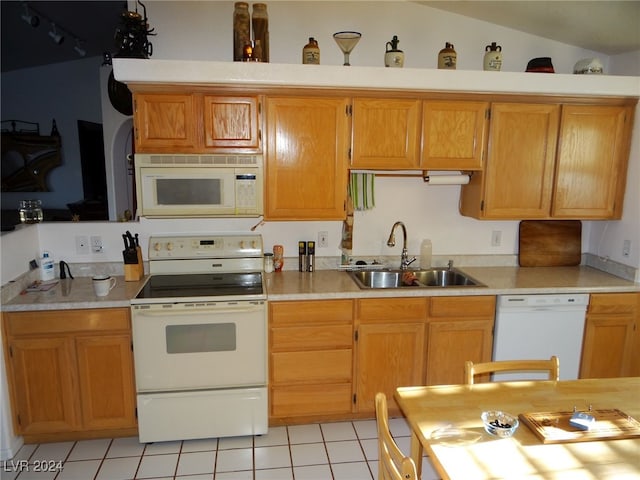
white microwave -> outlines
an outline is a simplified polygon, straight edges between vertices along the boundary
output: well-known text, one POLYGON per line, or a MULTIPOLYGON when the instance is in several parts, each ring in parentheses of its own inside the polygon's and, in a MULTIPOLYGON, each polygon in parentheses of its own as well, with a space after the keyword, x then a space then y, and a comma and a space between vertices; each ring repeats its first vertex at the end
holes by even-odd
POLYGON ((263 215, 263 161, 261 155, 185 155, 135 154, 137 202, 139 216, 148 217, 255 217, 263 215))

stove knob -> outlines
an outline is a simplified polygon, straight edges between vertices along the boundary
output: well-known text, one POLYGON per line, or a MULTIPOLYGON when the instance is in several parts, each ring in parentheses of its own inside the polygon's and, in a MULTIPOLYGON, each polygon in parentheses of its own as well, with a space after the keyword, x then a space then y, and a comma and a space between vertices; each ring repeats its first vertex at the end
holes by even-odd
POLYGON ((172 242, 168 242, 166 246, 167 250, 171 251, 172 249, 173 251, 174 246, 172 242))
POLYGON ((239 244, 240 249, 244 249, 245 247, 245 243, 244 241, 240 241, 239 244))
POLYGON ((251 247, 252 249, 256 249, 257 247, 257 243, 254 239, 252 242, 251 240, 251 247))
POLYGON ((160 251, 161 249, 161 243, 157 242, 155 242, 153 247, 155 251, 160 251))

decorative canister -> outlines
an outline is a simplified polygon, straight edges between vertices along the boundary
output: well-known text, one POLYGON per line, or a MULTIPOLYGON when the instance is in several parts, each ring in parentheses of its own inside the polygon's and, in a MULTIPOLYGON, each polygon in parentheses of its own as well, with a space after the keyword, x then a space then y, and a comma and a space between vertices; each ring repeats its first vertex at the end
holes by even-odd
POLYGON ((302 58, 302 64, 320 64, 320 51, 319 46, 317 42, 314 37, 309 37, 308 43, 303 47, 302 58))
POLYGON ((251 44, 250 27, 251 27, 250 16, 248 8, 248 3, 244 2, 236 2, 235 5, 233 17, 233 57, 234 61, 243 61, 243 57, 244 47, 251 44))
POLYGON ((284 260, 284 250, 282 245, 274 245, 273 250, 273 264, 275 272, 281 272, 283 268, 284 260))
POLYGON ((269 62, 269 37, 268 22, 267 5, 264 3, 254 3, 252 9, 252 15, 251 19, 253 31, 254 49, 254 57, 258 59, 262 62, 269 62))
POLYGON ((454 48, 454 45, 448 42, 447 41, 444 49, 440 50, 438 57, 438 69, 456 69, 457 59, 457 54, 454 48))
POLYGON ((500 71, 502 63, 502 50, 501 46, 496 44, 496 42, 493 42, 485 47, 485 51, 483 63, 483 69, 486 71, 500 71))
POLYGON ((386 43, 386 48, 384 60, 385 64, 385 67, 391 67, 402 68, 404 64, 404 51, 397 49, 399 41, 398 37, 394 35, 391 41, 386 43))

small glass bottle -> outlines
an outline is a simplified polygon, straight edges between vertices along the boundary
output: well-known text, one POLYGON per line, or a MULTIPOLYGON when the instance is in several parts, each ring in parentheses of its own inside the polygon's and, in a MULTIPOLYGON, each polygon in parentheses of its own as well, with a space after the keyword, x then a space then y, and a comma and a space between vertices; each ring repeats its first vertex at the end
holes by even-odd
POLYGON ((454 45, 446 41, 445 49, 440 50, 438 57, 438 69, 456 69, 457 59, 457 54, 454 48, 454 45))
POLYGON ((235 5, 233 17, 233 61, 242 61, 244 48, 246 45, 251 43, 250 30, 251 22, 248 7, 248 3, 244 2, 236 2, 235 5))
POLYGON ((254 50, 254 57, 261 62, 269 62, 269 37, 268 22, 267 5, 264 3, 255 3, 253 5, 251 21, 253 30, 254 50), (260 45, 261 49, 259 56, 258 54, 258 45, 260 45))
POLYGON ((309 37, 309 42, 303 47, 302 58, 302 64, 320 64, 320 50, 317 42, 314 37, 309 37))

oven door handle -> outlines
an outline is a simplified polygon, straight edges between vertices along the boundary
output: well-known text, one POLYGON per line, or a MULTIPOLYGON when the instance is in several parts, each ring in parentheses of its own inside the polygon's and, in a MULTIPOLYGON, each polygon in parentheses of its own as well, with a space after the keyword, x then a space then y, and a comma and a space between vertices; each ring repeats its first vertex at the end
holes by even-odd
POLYGON ((140 310, 134 311, 134 316, 153 316, 162 317, 175 316, 178 314, 220 314, 254 312, 264 311, 264 305, 252 305, 250 306, 235 306, 213 307, 191 307, 176 309, 170 308, 147 310, 140 310))

